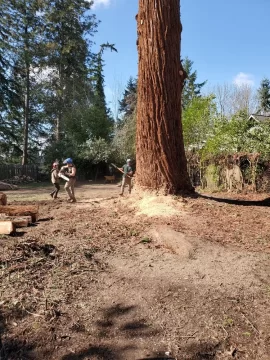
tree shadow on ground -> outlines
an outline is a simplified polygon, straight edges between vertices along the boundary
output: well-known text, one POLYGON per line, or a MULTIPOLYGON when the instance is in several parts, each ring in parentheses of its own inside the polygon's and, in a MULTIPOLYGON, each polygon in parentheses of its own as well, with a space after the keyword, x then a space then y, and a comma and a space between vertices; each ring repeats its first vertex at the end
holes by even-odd
POLYGON ((102 319, 96 322, 97 328, 102 336, 100 337, 111 337, 111 332, 117 330, 121 336, 128 338, 134 338, 142 336, 144 337, 148 337, 156 335, 158 331, 148 324, 147 320, 141 316, 139 319, 135 319, 129 320, 124 317, 137 310, 137 306, 125 306, 122 304, 117 304, 105 310, 104 309, 102 319), (118 324, 119 320, 123 323, 118 324))
POLYGON ((175 358, 171 356, 164 356, 164 353, 161 354, 160 352, 153 354, 149 357, 141 358, 136 359, 139 360, 175 360, 175 358))
POLYGON ((243 206, 255 206, 266 207, 270 207, 270 198, 267 198, 263 200, 254 201, 252 200, 240 200, 223 198, 215 197, 206 195, 198 194, 197 198, 201 198, 218 202, 223 203, 234 205, 243 206))
POLYGON ((21 341, 17 339, 9 338, 4 338, 3 334, 4 335, 7 330, 7 319, 15 320, 24 318, 25 314, 18 310, 16 310, 11 313, 4 316, 3 312, 0 312, 0 360, 34 360, 34 358, 31 354, 32 349, 35 347, 31 344, 21 341))
POLYGON ((42 218, 38 219, 37 223, 44 222, 48 222, 54 220, 54 217, 49 217, 45 218, 42 218))
MULTIPOLYGON (((137 306, 126 306, 122 304, 116 304, 114 306, 104 309, 102 313, 101 319, 96 321, 97 333, 97 337, 114 344, 119 337, 122 341, 128 341, 128 339, 144 338, 153 336, 159 333, 157 330, 150 326, 144 318, 136 319, 130 321, 130 316, 135 316, 134 312, 137 310, 137 306)), ((61 358, 63 360, 83 360, 90 356, 96 356, 102 360, 126 360, 125 352, 128 351, 136 350, 135 346, 126 344, 126 346, 106 345, 93 345, 87 349, 84 349, 76 353, 68 354, 61 358)))
POLYGON ((81 350, 81 351, 75 354, 68 354, 63 357, 62 356, 62 360, 85 360, 90 356, 98 356, 98 359, 103 360, 124 360, 124 359, 121 354, 126 351, 134 349, 133 347, 129 346, 117 348, 116 347, 102 346, 91 346, 90 348, 81 350))
MULTIPOLYGON (((217 358, 218 352, 222 352, 222 348, 226 345, 219 342, 202 342, 194 341, 182 349, 183 355, 190 360, 214 360, 217 358)), ((235 357, 233 353, 230 357, 231 358, 235 357)))
POLYGON ((0 342, 0 360, 34 360, 37 358, 32 354, 32 350, 36 347, 35 346, 31 344, 27 344, 26 342, 15 339, 7 339, 7 340, 0 342))

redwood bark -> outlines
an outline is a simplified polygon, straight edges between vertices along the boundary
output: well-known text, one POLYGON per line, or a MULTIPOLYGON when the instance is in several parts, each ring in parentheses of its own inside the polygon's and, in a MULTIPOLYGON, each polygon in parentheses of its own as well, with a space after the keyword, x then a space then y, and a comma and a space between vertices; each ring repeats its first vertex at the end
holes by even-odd
POLYGON ((188 174, 183 139, 181 117, 181 94, 185 75, 180 60, 180 47, 182 26, 180 20, 180 0, 139 0, 139 12, 137 16, 138 46, 139 63, 138 86, 137 124, 136 180, 136 184, 141 188, 165 192, 165 194, 174 194, 193 191, 188 174))

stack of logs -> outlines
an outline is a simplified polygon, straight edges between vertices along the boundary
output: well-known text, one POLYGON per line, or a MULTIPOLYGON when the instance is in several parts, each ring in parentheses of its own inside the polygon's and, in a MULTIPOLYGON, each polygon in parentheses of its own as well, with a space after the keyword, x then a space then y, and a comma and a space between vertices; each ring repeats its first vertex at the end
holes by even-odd
POLYGON ((10 235, 15 233, 17 228, 26 227, 36 222, 38 218, 38 206, 28 205, 30 206, 20 205, 7 205, 7 197, 5 193, 0 193, 0 234, 10 235))

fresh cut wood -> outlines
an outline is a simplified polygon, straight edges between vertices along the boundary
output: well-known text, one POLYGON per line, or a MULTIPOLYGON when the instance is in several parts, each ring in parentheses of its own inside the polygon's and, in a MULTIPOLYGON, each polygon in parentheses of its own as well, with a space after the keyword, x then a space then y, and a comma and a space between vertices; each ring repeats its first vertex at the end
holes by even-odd
POLYGON ((6 194, 5 194, 1 192, 0 193, 0 205, 7 205, 7 198, 6 194))
POLYGON ((32 222, 32 217, 30 216, 22 216, 18 217, 14 216, 9 216, 2 214, 0 214, 0 221, 12 221, 16 228, 26 227, 30 225, 29 224, 33 223, 32 222))
POLYGON ((4 214, 8 216, 31 216, 32 222, 33 223, 35 223, 37 221, 38 217, 38 206, 32 205, 14 205, 10 206, 6 205, 8 206, 0 206, 0 214, 4 214))
POLYGON ((0 219, 0 234, 3 235, 9 235, 13 233, 14 231, 15 233, 15 227, 12 221, 1 221, 0 219))

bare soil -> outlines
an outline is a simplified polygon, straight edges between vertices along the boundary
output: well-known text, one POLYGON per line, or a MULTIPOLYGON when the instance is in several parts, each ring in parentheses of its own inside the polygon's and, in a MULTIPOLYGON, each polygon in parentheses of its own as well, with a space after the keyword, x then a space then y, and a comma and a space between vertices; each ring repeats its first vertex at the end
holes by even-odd
POLYGON ((270 209, 267 195, 205 194, 196 198, 163 198, 147 201, 135 194, 119 197, 119 189, 115 184, 101 185, 90 184, 78 186, 77 193, 78 202, 74 204, 67 203, 63 192, 59 201, 52 201, 48 195, 50 187, 28 188, 7 192, 9 204, 40 204, 40 218, 36 226, 20 229, 15 237, 1 236, 0 241, 0 277, 1 281, 0 302, 0 359, 41 359, 66 360, 107 359, 118 360, 161 359, 197 360, 216 359, 270 360, 270 209))

